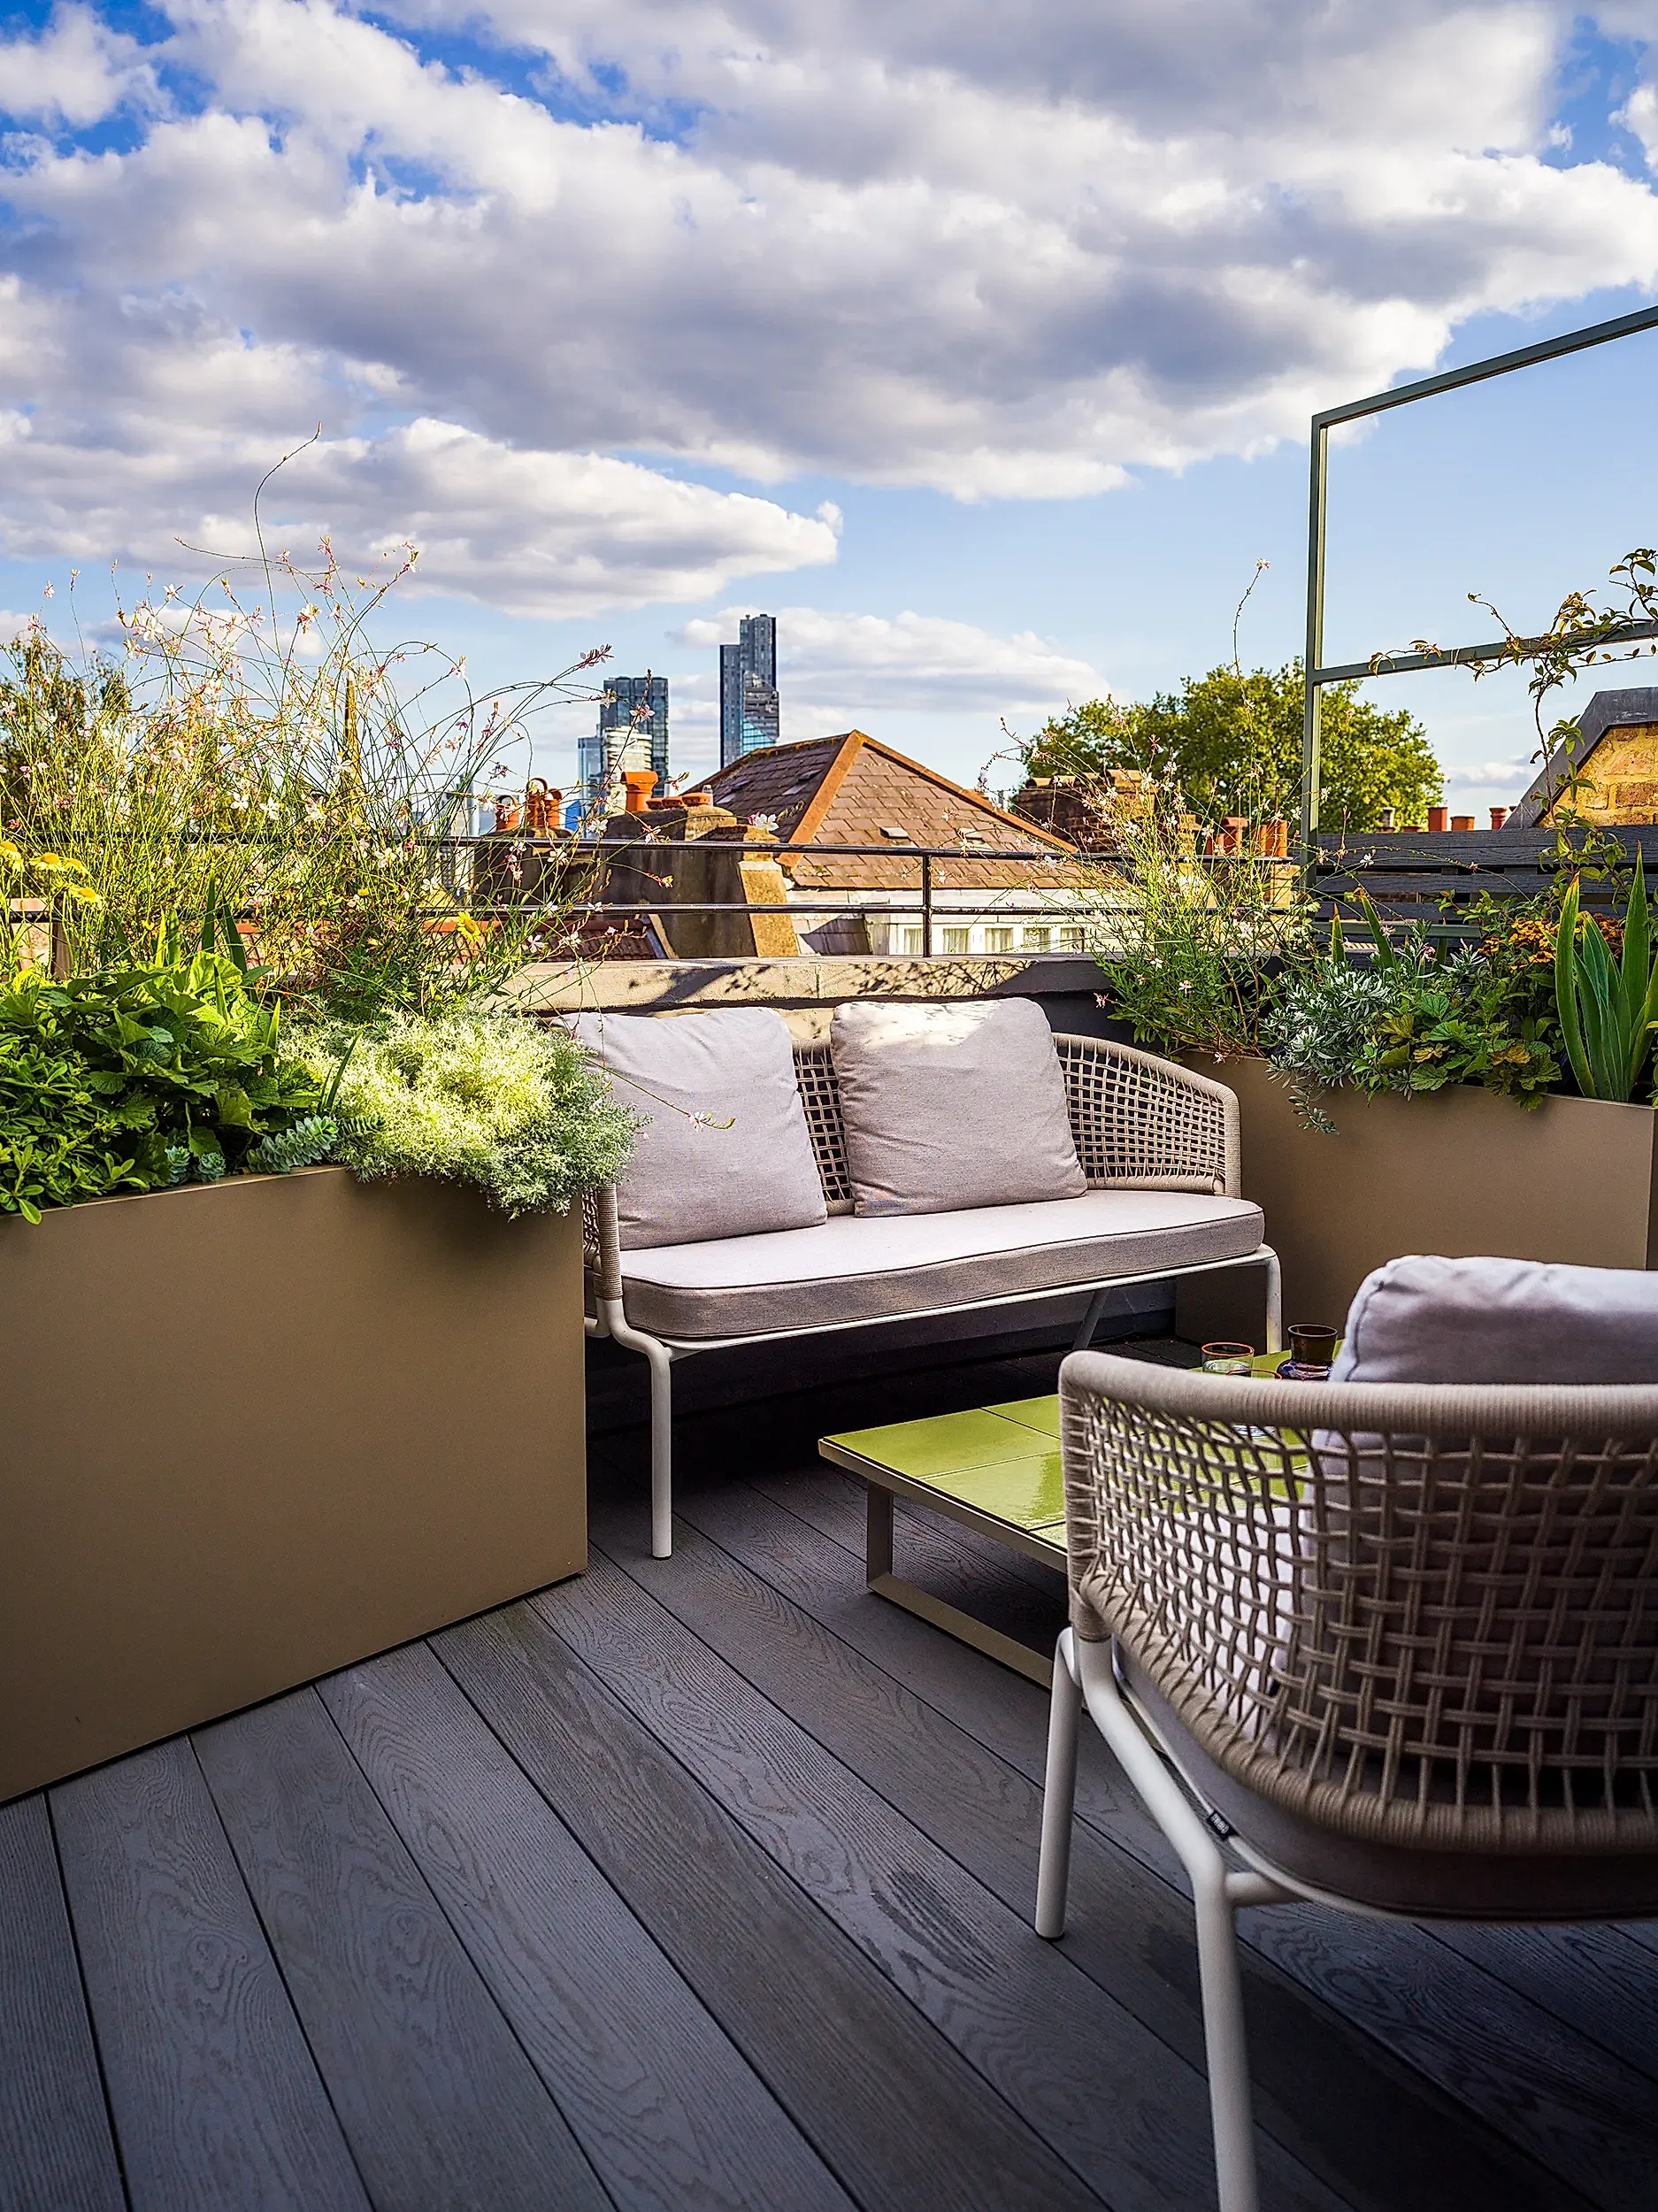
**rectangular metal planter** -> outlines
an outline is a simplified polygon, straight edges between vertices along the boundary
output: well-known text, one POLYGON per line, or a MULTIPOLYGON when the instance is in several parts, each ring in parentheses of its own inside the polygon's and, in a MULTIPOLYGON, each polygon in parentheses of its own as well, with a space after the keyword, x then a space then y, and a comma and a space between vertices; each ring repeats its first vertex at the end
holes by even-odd
MULTIPOLYGON (((1282 1257, 1286 1322, 1341 1321, 1363 1277, 1387 1260, 1408 1254, 1493 1255, 1595 1266, 1646 1269, 1658 1264, 1658 1114, 1646 1105, 1616 1105, 1553 1094, 1533 1111, 1471 1086, 1404 1099, 1338 1093, 1322 1102, 1338 1133, 1301 1128, 1286 1089, 1260 1061, 1193 1058, 1190 1064, 1234 1087, 1240 1100, 1243 1194, 1263 1207, 1267 1239, 1282 1257)), ((1253 1309, 1221 1308, 1217 1288, 1179 1295, 1178 1327, 1195 1340, 1248 1330, 1253 1309)))
POLYGON ((0 1225, 0 1801, 254 1701, 580 1571, 587 1562, 580 1214, 508 1222, 475 1194, 429 1182, 361 1187, 344 1170, 325 1169, 99 1202, 0 1225))

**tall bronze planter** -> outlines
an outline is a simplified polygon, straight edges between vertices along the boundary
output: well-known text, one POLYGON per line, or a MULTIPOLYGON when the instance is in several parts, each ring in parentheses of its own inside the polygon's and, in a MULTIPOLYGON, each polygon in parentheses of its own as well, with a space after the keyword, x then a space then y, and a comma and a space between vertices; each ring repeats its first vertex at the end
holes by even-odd
POLYGON ((576 1216, 507 1222, 472 1194, 427 1182, 362 1187, 340 1169, 108 1201, 50 1214, 37 1225, 0 1220, 0 1800, 197 1724, 580 1571, 586 1557, 581 1249, 576 1216))
MULTIPOLYGON (((1658 1264, 1658 1114, 1652 1109, 1552 1095, 1532 1111, 1470 1086, 1408 1099, 1339 1093, 1323 1102, 1337 1134, 1301 1128, 1286 1089, 1261 1062, 1193 1058, 1192 1065, 1232 1086, 1240 1099, 1243 1194, 1263 1207, 1267 1239, 1282 1258, 1286 1321, 1340 1321, 1364 1276, 1390 1259, 1408 1254, 1490 1255, 1642 1270, 1658 1264)), ((1183 1335, 1259 1334, 1253 1309, 1226 1308, 1201 1279, 1178 1295, 1178 1324, 1183 1335)))

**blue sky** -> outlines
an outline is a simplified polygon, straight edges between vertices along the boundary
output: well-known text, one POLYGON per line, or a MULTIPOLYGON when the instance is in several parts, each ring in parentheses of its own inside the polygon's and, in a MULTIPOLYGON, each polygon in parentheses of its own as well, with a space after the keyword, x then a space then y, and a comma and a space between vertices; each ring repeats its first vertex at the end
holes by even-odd
MULTIPOLYGON (((785 737, 861 725, 970 781, 1002 738, 1101 688, 1139 696, 1230 657, 1233 604, 1263 558, 1240 640, 1247 661, 1278 662, 1298 649, 1302 622, 1307 415, 1316 407, 1647 303, 1658 284, 1651 4, 1585 17, 1536 1, 1336 11, 1309 0, 1048 0, 1016 16, 988 0, 893 10, 856 0, 503 0, 480 11, 422 0, 356 11, 323 0, 180 0, 165 7, 35 7, 1 16, 0 610, 63 619, 71 567, 88 627, 107 614, 107 568, 189 582, 203 566, 180 547, 245 543, 252 487, 269 462, 322 426, 266 511, 296 548, 326 526, 353 563, 409 535, 424 551, 405 624, 464 654, 484 684, 547 672, 596 642, 672 678, 676 766, 701 773, 713 760, 715 642, 746 609, 779 611, 785 737)), ((1331 510, 1331 654, 1485 634, 1470 590, 1527 627, 1658 530, 1651 425, 1658 333, 1384 419, 1336 454, 1331 510)), ((1448 672, 1377 686, 1424 717, 1461 808, 1513 797, 1532 743, 1522 683, 1448 672)), ((547 721, 537 765, 568 778, 585 710, 547 721)))

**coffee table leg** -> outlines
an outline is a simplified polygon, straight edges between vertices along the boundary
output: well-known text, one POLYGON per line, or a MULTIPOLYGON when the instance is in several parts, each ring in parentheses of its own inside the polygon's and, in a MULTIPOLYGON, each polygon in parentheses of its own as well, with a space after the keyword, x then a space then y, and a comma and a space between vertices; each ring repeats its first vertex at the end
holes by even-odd
POLYGON ((894 1494, 872 1480, 866 1482, 866 1581, 868 1589, 1048 1688, 1052 1687, 1052 1660, 895 1574, 893 1571, 894 1494))

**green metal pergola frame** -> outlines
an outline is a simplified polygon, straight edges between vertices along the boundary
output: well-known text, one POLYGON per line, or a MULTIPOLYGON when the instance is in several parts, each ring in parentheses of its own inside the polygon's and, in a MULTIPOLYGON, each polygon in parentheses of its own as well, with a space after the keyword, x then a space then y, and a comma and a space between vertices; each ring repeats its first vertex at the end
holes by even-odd
MULTIPOLYGON (((1311 864, 1319 823, 1321 773, 1320 696, 1323 687, 1355 679, 1532 657, 1547 644, 1545 639, 1505 640, 1378 657, 1371 662, 1325 665, 1323 659, 1325 584, 1325 518, 1329 432, 1332 426, 1362 419, 1658 326, 1658 305, 1318 412, 1311 418, 1309 514, 1301 835, 1303 852, 1311 864)), ((1658 622, 1628 624, 1608 634, 1607 642, 1658 636, 1658 622)))

